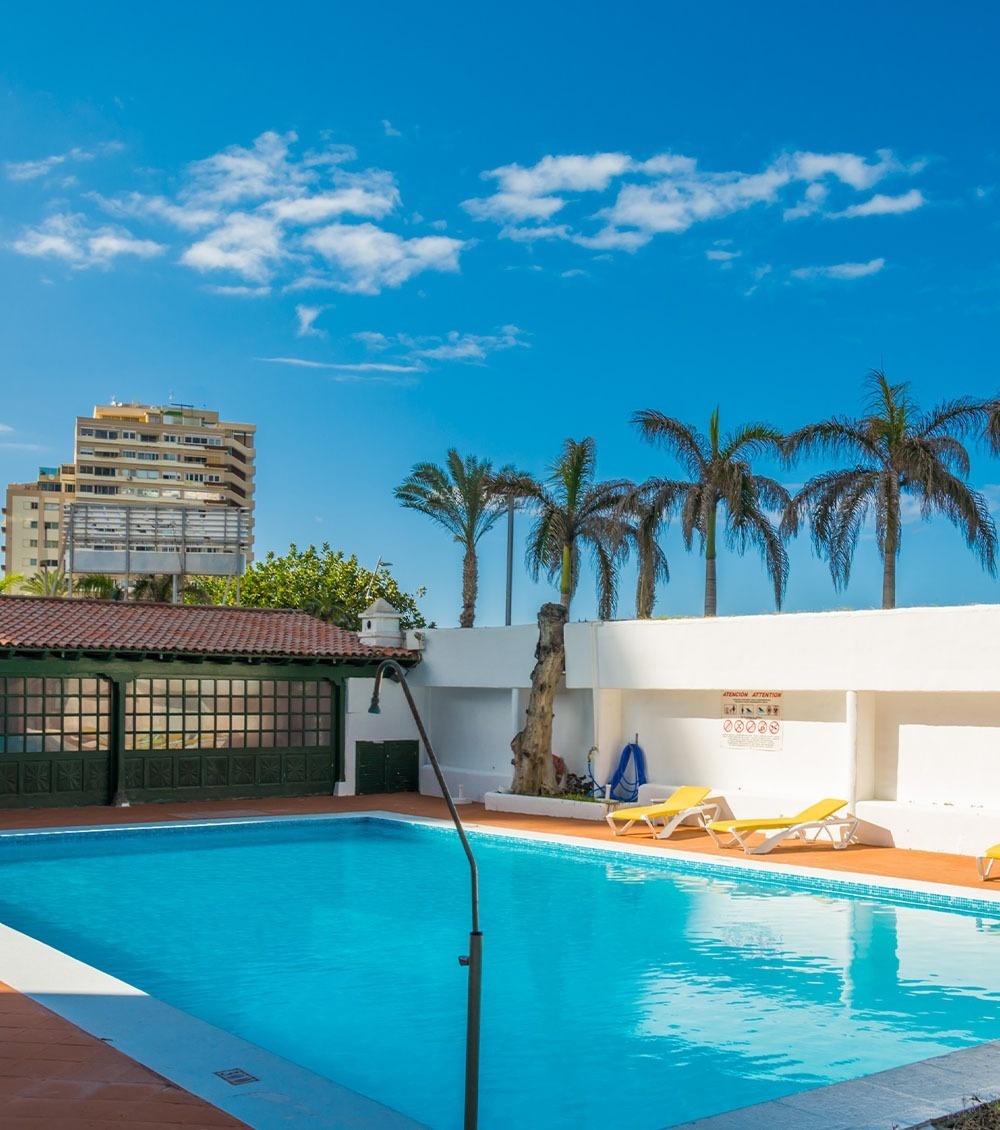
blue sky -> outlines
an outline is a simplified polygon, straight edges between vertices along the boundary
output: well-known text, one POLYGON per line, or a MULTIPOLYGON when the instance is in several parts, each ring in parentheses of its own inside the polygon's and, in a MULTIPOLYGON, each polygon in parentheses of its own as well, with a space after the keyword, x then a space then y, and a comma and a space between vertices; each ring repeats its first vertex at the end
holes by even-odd
MULTIPOLYGON (((996 394, 998 286, 997 8, 989 4, 768 3, 565 5, 513 2, 502 7, 313 4, 269 5, 20 5, 6 13, 0 49, 0 334, 4 370, 0 478, 17 482, 72 454, 72 418, 109 399, 194 403, 258 424, 257 553, 327 540, 372 566, 380 555, 406 590, 426 586, 425 612, 444 626, 458 622, 461 554, 443 531, 393 502, 392 489, 418 460, 441 461, 449 447, 542 474, 567 437, 596 437, 601 478, 676 474, 678 469, 636 437, 631 414, 651 407, 703 427, 718 404, 724 429, 761 418, 784 430, 837 413, 856 413, 865 371, 880 364, 928 407, 949 396, 996 394)), ((899 604, 995 601, 998 590, 950 526, 913 517, 906 527, 898 577, 899 604)), ((872 539, 861 542, 850 588, 838 594, 804 538, 793 546, 787 610, 877 606, 882 575, 872 539)), ((657 615, 699 614, 703 566, 672 527, 665 539, 673 580, 659 592, 657 615)), ((757 559, 719 557, 719 613, 769 611, 770 586, 757 559)), ((484 539, 478 623, 502 623, 505 535, 502 525, 484 539)), ((554 589, 528 582, 520 562, 526 522, 519 519, 513 618, 526 623, 554 589)), ((1000 466, 977 454, 972 479, 1000 509, 1000 466)), ((572 616, 593 614, 593 584, 585 577, 572 616)), ((628 614, 633 579, 624 574, 619 614, 628 614)), ((779 473, 792 486, 808 468, 779 473)))

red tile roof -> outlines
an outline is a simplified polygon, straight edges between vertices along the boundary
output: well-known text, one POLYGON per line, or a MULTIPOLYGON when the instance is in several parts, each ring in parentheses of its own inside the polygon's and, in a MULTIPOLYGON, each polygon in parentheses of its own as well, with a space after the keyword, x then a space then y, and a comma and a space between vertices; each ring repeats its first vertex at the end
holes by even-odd
POLYGON ((266 656, 278 658, 320 658, 369 660, 376 662, 383 658, 415 659, 417 654, 404 648, 371 647, 360 642, 357 633, 330 625, 303 612, 291 610, 161 604, 141 601, 119 602, 107 600, 2 596, 0 600, 0 648, 28 651, 146 652, 225 657, 242 656, 266 656))

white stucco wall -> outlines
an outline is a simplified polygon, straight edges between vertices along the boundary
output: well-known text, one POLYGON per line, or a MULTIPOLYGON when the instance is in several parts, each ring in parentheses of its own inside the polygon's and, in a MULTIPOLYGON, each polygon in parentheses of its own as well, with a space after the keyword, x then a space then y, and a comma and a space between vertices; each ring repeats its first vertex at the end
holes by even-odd
MULTIPOLYGON (((873 841, 938 850, 976 851, 1000 837, 1000 612, 998 605, 950 608, 567 624, 566 689, 557 696, 553 748, 575 772, 583 773, 589 748, 597 745, 596 777, 608 780, 623 745, 637 736, 646 754, 649 779, 667 784, 702 783, 723 795, 735 815, 793 810, 824 796, 845 796, 865 819, 865 836, 873 841), (721 691, 758 688, 781 691, 782 749, 773 751, 726 750, 721 743, 721 691)), ((427 630, 421 662, 408 675, 435 749, 449 779, 473 797, 510 780, 510 740, 522 723, 538 634, 534 625, 509 628, 427 630)), ((351 738, 414 737, 416 729, 395 706, 377 720, 366 714, 371 682, 348 699, 348 760, 353 774, 351 738)), ((425 771, 421 787, 437 789, 425 771)))

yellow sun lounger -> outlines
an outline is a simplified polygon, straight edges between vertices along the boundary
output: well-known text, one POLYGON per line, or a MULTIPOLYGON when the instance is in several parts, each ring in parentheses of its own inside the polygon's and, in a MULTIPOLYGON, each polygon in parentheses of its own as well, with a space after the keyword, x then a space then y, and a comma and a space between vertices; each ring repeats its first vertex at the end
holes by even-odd
POLYGON ((795 837, 811 842, 826 832, 836 849, 846 847, 856 833, 859 821, 853 814, 836 815, 848 802, 840 799, 827 798, 811 806, 794 816, 773 818, 731 819, 711 822, 707 826, 708 832, 720 847, 728 847, 738 843, 747 854, 766 854, 786 839, 795 837), (745 838, 756 832, 771 833, 761 843, 751 846, 745 838), (719 836, 730 836, 725 842, 719 836))
POLYGON ((717 816, 719 811, 718 805, 702 803, 711 791, 709 787, 685 786, 678 789, 668 798, 646 806, 636 806, 614 810, 606 814, 607 822, 615 835, 625 834, 635 823, 643 823, 652 835, 661 839, 667 839, 679 824, 688 817, 696 816, 703 828, 707 822, 717 816))
POLYGON ((987 849, 982 856, 977 858, 977 866, 980 878, 985 881, 989 876, 994 862, 1000 859, 1000 842, 987 849))

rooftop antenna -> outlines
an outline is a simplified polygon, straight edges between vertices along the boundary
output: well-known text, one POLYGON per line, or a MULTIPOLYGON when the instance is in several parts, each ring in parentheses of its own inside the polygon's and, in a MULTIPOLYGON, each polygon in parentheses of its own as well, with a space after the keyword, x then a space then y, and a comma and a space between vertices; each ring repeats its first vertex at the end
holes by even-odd
POLYGON ((374 570, 371 575, 369 583, 366 590, 365 600, 366 604, 370 600, 371 594, 377 579, 380 569, 384 568, 391 567, 393 562, 385 561, 379 556, 374 570))

